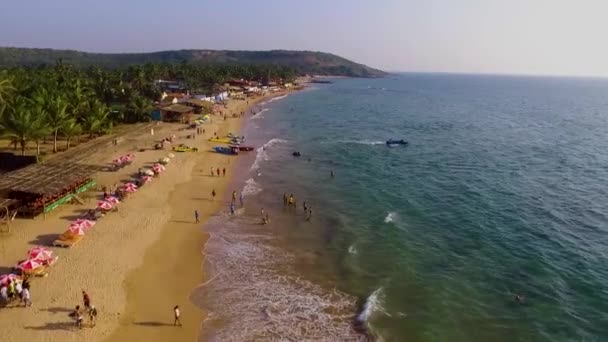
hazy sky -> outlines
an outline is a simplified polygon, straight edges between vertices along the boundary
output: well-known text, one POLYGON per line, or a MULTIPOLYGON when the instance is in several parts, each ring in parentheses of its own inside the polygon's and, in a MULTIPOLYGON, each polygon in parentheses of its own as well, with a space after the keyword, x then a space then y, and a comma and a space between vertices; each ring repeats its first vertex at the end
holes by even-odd
POLYGON ((327 51, 371 66, 393 71, 429 71, 577 75, 608 76, 608 0, 393 0, 249 0, 245 1, 227 0, 208 1, 204 0, 161 1, 155 0, 26 0, 18 1, 2 0, 0 7, 0 45, 5 46, 61 48, 100 52, 154 51, 172 49, 290 49, 327 51))

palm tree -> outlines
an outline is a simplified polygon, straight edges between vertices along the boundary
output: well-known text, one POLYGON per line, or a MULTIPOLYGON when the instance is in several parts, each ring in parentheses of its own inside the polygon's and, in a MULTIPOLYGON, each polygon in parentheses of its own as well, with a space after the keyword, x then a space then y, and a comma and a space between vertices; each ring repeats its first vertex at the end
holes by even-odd
POLYGON ((109 118, 110 112, 106 105, 96 100, 90 102, 89 107, 90 108, 86 115, 82 116, 82 122, 81 122, 83 130, 91 137, 95 134, 104 133, 110 129, 111 129, 112 124, 109 118))
POLYGON ((67 101, 64 97, 60 96, 54 96, 51 100, 47 105, 48 111, 48 116, 47 121, 49 129, 53 132, 53 153, 57 153, 57 137, 60 130, 64 125, 69 118, 67 110, 69 105, 67 101))
POLYGON ((6 77, 3 72, 0 78, 0 105, 4 104, 9 101, 8 100, 12 93, 16 90, 12 83, 12 79, 8 78, 4 78, 6 77))
POLYGON ((4 136, 19 144, 21 148, 22 155, 25 155, 25 149, 28 141, 35 141, 37 144, 37 161, 39 154, 39 141, 49 132, 45 122, 46 113, 42 107, 38 106, 32 106, 31 101, 21 97, 16 100, 14 104, 10 109, 8 114, 4 121, 4 136))
POLYGON ((127 113, 128 111, 127 121, 129 122, 150 121, 150 114, 153 108, 151 102, 146 98, 137 94, 135 94, 130 100, 127 106, 127 113))
POLYGON ((75 119, 71 118, 63 122, 63 126, 59 129, 62 134, 66 139, 66 150, 69 150, 72 138, 80 135, 82 131, 82 127, 77 123, 75 119))

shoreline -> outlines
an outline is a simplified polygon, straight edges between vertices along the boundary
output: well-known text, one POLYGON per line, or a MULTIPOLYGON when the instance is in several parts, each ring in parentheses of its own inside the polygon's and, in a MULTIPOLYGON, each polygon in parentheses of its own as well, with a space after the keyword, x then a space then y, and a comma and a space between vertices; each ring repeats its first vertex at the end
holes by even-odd
MULTIPOLYGON (((122 317, 118 327, 107 341, 120 341, 136 338, 143 338, 147 341, 188 340, 197 340, 207 313, 191 301, 191 295, 206 280, 203 266, 205 258, 203 250, 209 236, 204 227, 209 219, 223 207, 228 205, 230 196, 228 186, 237 181, 234 166, 239 162, 233 157, 212 153, 204 158, 198 158, 190 173, 191 177, 175 187, 169 198, 172 219, 163 226, 159 239, 145 251, 143 264, 126 276, 125 284, 127 291, 127 301, 125 313, 122 317), (177 328, 164 322, 172 323, 172 309, 174 305, 180 305, 183 327, 177 328), (209 167, 219 167, 227 169, 228 177, 211 177, 209 167), (194 224, 192 212, 196 209, 200 213, 200 224, 194 224), (194 201, 188 201, 183 198, 193 195, 194 188, 203 192, 193 197, 194 201), (211 187, 219 194, 213 202, 210 197, 211 187), (168 252, 174 248, 178 250, 171 258, 166 257, 168 252), (145 289, 140 289, 136 284, 146 283, 145 289), (197 260, 191 263, 185 260, 197 260), (156 278, 164 281, 155 282, 156 278)), ((250 117, 249 111, 260 103, 276 97, 287 95, 291 92, 281 92, 249 100, 249 104, 243 101, 232 102, 227 111, 232 112, 246 112, 243 118, 229 118, 225 123, 218 125, 217 130, 219 137, 231 132, 241 132, 246 120, 250 117)), ((204 145, 211 145, 205 138, 204 145)))

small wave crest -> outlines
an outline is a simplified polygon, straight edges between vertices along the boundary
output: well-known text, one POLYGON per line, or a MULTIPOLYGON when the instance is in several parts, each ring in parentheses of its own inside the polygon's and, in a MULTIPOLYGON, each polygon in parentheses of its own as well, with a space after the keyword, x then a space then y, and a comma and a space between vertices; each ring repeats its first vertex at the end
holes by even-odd
POLYGON ((246 180, 245 185, 243 188, 242 193, 244 197, 249 196, 255 195, 259 193, 263 190, 261 186, 252 178, 250 178, 246 180))
POLYGON ((287 141, 279 138, 273 138, 263 145, 256 150, 257 154, 256 153, 256 158, 250 169, 250 170, 254 171, 259 169, 262 162, 270 160, 270 157, 267 152, 267 149, 279 143, 283 143, 287 141))
POLYGON ((395 221, 397 218, 397 213, 395 212, 389 212, 385 218, 384 221, 386 223, 390 223, 395 222, 395 221))
POLYGON ((268 99, 268 103, 274 102, 282 99, 287 97, 287 95, 281 95, 283 96, 278 96, 270 99, 269 101, 268 99))
POLYGON ((352 255, 356 255, 358 254, 358 250, 356 248, 354 244, 350 246, 349 245, 348 252, 348 253, 352 255))
POLYGON ((379 287, 370 294, 363 303, 356 318, 355 327, 359 332, 363 332, 374 337, 378 340, 382 340, 381 336, 374 330, 370 322, 373 316, 380 313, 390 317, 391 316, 384 308, 383 304, 385 300, 385 296, 383 288, 379 287))
POLYGON ((260 119, 264 118, 264 117, 263 113, 267 112, 269 110, 268 108, 264 108, 259 112, 251 117, 252 120, 260 119))

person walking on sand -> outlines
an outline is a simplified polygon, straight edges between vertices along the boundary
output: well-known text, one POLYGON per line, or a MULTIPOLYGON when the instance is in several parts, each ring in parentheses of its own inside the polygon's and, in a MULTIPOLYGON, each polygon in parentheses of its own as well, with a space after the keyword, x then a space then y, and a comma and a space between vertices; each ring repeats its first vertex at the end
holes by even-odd
POLYGON ((217 173, 218 178, 221 174, 221 171, 219 167, 216 169, 217 173))
POLYGON ((178 305, 177 304, 174 308, 174 326, 178 326, 178 324, 181 328, 182 324, 180 318, 181 315, 180 310, 178 305))
POLYGON ((308 211, 308 215, 306 219, 307 221, 311 221, 310 220, 312 216, 312 207, 310 207, 308 211))
POLYGON ((210 168, 211 172, 211 176, 215 176, 214 169, 213 167, 210 168))
POLYGON ((88 310, 89 308, 90 310, 90 304, 91 302, 90 297, 84 290, 82 291, 84 307, 88 310))
POLYGON ((81 329, 83 321, 82 310, 81 310, 79 305, 77 305, 75 309, 71 314, 71 316, 75 319, 76 323, 76 326, 81 329))
POLYGON ((197 210, 194 210, 195 222, 196 223, 200 223, 199 216, 199 214, 197 210))
POLYGON ((295 198, 293 194, 290 194, 288 202, 288 204, 291 208, 292 206, 295 207, 295 198))
POLYGON ((305 201, 303 201, 303 209, 305 214, 306 214, 308 210, 307 209, 307 205, 305 201))
POLYGON ((235 203, 236 201, 236 199, 237 193, 235 189, 232 193, 232 203, 235 203))
POLYGON ((264 208, 261 208, 261 215, 264 219, 265 215, 265 211, 264 208))
POLYGON ((22 297, 21 297, 25 307, 31 306, 32 304, 30 296, 30 293, 28 288, 24 288, 22 291, 22 297))
POLYGON ((93 306, 91 306, 91 308, 89 311, 89 318, 91 327, 94 327, 96 323, 97 313, 98 315, 96 308, 93 306))
POLYGON ((244 205, 243 193, 241 191, 239 195, 240 206, 243 207, 244 205))
POLYGON ((213 189, 211 195, 212 195, 212 199, 213 201, 216 195, 216 193, 215 189, 213 189))
POLYGON ((224 177, 226 176, 226 168, 223 168, 222 172, 224 177))

